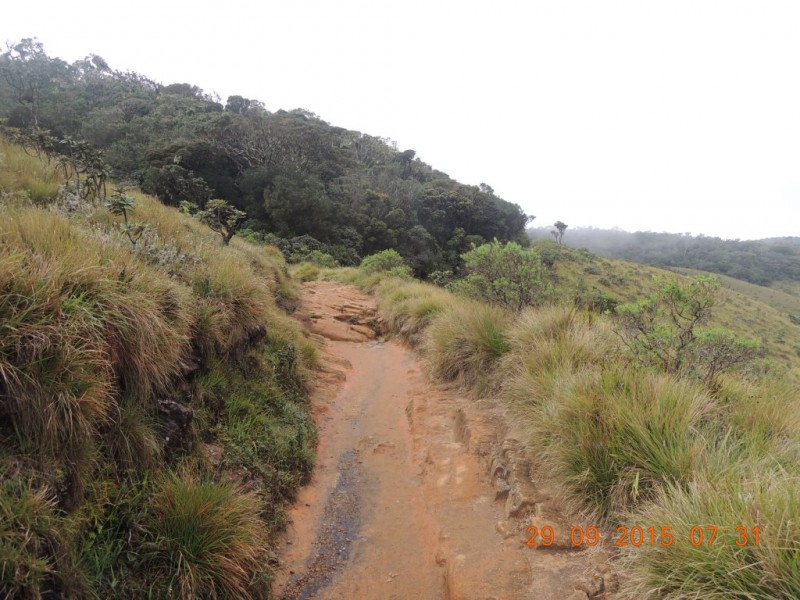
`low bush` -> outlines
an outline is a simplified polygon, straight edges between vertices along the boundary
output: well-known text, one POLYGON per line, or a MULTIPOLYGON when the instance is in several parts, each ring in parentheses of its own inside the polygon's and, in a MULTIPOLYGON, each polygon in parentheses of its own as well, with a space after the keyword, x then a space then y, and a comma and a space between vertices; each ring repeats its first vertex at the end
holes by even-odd
POLYGON ((545 268, 539 255, 533 250, 522 247, 514 241, 502 244, 496 240, 491 243, 482 245, 462 255, 464 262, 465 278, 452 283, 450 287, 457 292, 475 299, 497 304, 508 310, 519 311, 527 306, 543 304, 548 298, 550 289, 545 280, 545 268))
POLYGON ((361 262, 360 268, 365 274, 385 273, 389 276, 410 276, 411 270, 402 257, 398 252, 392 249, 388 249, 366 257, 361 262))

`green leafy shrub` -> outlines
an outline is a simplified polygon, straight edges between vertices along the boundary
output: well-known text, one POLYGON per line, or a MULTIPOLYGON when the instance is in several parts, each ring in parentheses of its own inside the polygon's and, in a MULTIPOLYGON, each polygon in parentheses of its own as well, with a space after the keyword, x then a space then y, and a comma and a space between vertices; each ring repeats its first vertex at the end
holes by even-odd
POLYGON ((367 274, 372 274, 384 272, 392 276, 410 276, 411 271, 401 255, 396 250, 388 249, 366 257, 361 262, 360 269, 367 274))
POLYGON ((515 242, 502 244, 496 240, 491 243, 480 246, 462 255, 465 265, 466 276, 461 280, 454 282, 451 286, 453 290, 473 298, 497 304, 509 310, 520 311, 526 306, 543 304, 548 297, 549 287, 544 280, 545 271, 540 257, 535 251, 524 248, 515 242))
POLYGON ((754 359, 760 351, 760 345, 757 341, 741 338, 724 329, 717 328, 705 330, 701 327, 709 321, 712 309, 718 301, 720 286, 714 277, 698 277, 686 284, 676 278, 658 280, 658 290, 647 298, 638 302, 617 306, 615 314, 616 330, 621 340, 639 364, 657 368, 671 374, 695 374, 704 380, 707 385, 714 386, 720 373, 746 364, 754 359))
POLYGON ((198 219, 220 235, 223 241, 224 245, 228 245, 234 235, 246 218, 246 213, 233 207, 229 203, 222 199, 211 199, 206 204, 204 210, 200 211, 196 215, 198 219))

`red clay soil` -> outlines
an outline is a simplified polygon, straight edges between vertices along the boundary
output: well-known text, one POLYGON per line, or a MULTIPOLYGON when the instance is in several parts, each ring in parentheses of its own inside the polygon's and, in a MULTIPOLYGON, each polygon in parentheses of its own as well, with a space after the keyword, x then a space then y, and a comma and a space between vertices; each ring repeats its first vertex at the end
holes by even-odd
POLYGON ((322 348, 323 364, 316 376, 312 405, 320 436, 317 464, 311 483, 300 491, 298 501, 289 511, 290 526, 280 549, 282 566, 275 587, 275 598, 294 599, 558 600, 611 599, 616 582, 605 551, 571 546, 568 539, 572 522, 559 513, 556 498, 536 476, 530 452, 514 437, 512 427, 496 403, 470 401, 456 391, 430 382, 421 359, 401 343, 377 337, 381 322, 373 299, 351 287, 331 282, 311 282, 305 285, 298 314, 322 348), (530 524, 555 528, 557 540, 550 548, 528 546, 530 524))

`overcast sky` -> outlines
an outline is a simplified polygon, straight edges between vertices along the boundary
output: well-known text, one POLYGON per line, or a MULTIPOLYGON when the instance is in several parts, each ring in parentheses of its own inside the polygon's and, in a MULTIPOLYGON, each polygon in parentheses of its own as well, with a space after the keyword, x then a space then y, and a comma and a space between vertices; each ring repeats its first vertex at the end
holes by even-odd
POLYGON ((40 0, 8 3, 0 17, 0 42, 37 36, 49 54, 71 62, 92 53, 103 56, 113 69, 136 71, 162 83, 189 82, 225 99, 232 93, 261 100, 269 110, 306 108, 333 124, 396 140, 401 149, 415 149, 419 158, 465 183, 489 183, 501 197, 521 205, 540 227, 561 219, 569 225, 693 233, 743 239, 800 234, 800 2, 709 0, 470 1, 282 0, 216 2, 40 0))

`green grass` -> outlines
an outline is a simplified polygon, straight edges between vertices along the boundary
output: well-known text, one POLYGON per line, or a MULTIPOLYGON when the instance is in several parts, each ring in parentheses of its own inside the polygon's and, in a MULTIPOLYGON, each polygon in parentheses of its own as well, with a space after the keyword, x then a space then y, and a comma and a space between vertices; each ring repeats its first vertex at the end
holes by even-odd
POLYGON ((54 199, 58 193, 62 180, 61 174, 53 165, 49 165, 23 152, 17 147, 9 143, 0 136, 0 196, 7 194, 23 200, 28 200, 38 204, 42 204, 54 199))
POLYGON ((497 307, 470 301, 459 301, 440 313, 432 322, 428 330, 428 338, 423 352, 430 363, 434 376, 443 380, 456 382, 479 395, 493 384, 491 375, 500 359, 509 349, 507 330, 509 318, 506 312, 497 307))
MULTIPOLYGON (((561 491, 568 507, 611 525, 670 528, 674 545, 645 544, 622 551, 621 597, 668 600, 729 598, 775 600, 799 597, 800 516, 800 425, 796 370, 750 368, 739 374, 725 374, 711 391, 699 382, 625 364, 624 349, 602 311, 574 308, 573 293, 592 291, 575 273, 584 270, 599 283, 596 289, 627 301, 650 293, 656 269, 600 259, 569 249, 556 265, 563 305, 527 310, 513 318, 490 306, 469 303, 435 286, 369 276, 352 269, 325 273, 374 291, 387 323, 394 332, 412 331, 411 341, 420 346, 437 379, 460 382, 475 394, 491 393, 506 402, 524 430, 532 451, 561 491), (690 544, 692 527, 712 525, 722 528, 715 546, 690 544), (750 545, 741 549, 735 545, 738 525, 748 527, 750 545), (753 525, 760 528, 760 546, 753 546, 753 525)), ((775 325, 771 311, 752 298, 729 295, 722 306, 722 321, 733 315, 754 320, 736 331, 743 335, 775 325)))
POLYGON ((38 486, 20 477, 12 477, 6 472, 0 472, 0 595, 5 598, 36 598, 50 592, 70 594, 76 591, 70 583, 71 565, 63 524, 59 519, 55 494, 46 486, 38 486))
POLYGON ((559 482, 588 509, 604 517, 613 516, 630 507, 653 499, 658 487, 664 483, 686 484, 692 478, 702 447, 698 432, 706 416, 712 412, 713 403, 697 385, 666 376, 647 373, 608 371, 581 371, 561 380, 549 398, 531 408, 525 416, 526 428, 532 440, 537 440, 537 450, 554 479, 559 482))
POLYGON ((659 501, 630 516, 630 523, 669 525, 674 541, 670 546, 644 545, 631 550, 625 567, 629 597, 678 600, 705 598, 712 600, 744 599, 784 599, 800 597, 800 521, 796 518, 800 502, 800 477, 776 471, 766 461, 743 466, 739 463, 725 472, 713 472, 697 477, 685 487, 668 486, 659 501), (709 545, 713 529, 717 529, 717 539, 709 545), (701 538, 697 528, 702 528, 703 543, 696 544, 701 538), (757 544, 754 526, 759 528, 757 544))
POLYGON ((144 539, 141 552, 141 561, 153 590, 160 596, 186 599, 197 598, 254 598, 251 574, 261 570, 268 549, 263 524, 260 518, 261 502, 255 493, 245 491, 228 482, 216 482, 184 473, 166 478, 153 496, 143 521, 144 539))

